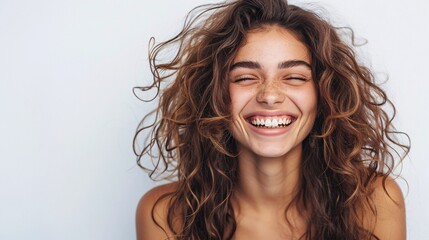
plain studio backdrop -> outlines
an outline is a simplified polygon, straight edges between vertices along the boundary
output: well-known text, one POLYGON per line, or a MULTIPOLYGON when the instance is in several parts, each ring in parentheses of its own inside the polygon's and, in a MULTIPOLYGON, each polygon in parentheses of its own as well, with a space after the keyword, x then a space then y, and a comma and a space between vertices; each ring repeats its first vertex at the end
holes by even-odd
MULTIPOLYGON (((155 1, 83 0, 65 1, 43 0, 38 1, 20 0, 0 0, 0 225, 0 239, 41 239, 46 240, 69 239, 135 239, 134 221, 136 204, 143 193, 155 185, 136 164, 132 148, 132 139, 139 120, 155 105, 142 103, 133 96, 132 87, 150 82, 151 77, 148 69, 147 54, 149 37, 155 36, 158 43, 179 32, 187 12, 197 5, 214 1, 193 0, 187 1, 159 0, 155 1)), ((428 73, 429 2, 421 0, 400 1, 396 0, 360 1, 324 0, 313 2, 318 6, 325 8, 337 26, 352 26, 359 40, 369 42, 358 50, 382 80, 388 73, 389 81, 383 85, 397 107, 398 113, 395 122, 397 128, 408 133, 412 140, 412 151, 404 163, 402 172, 409 186, 403 181, 399 181, 406 197, 408 233, 409 239, 425 239, 429 212, 429 159, 427 149, 429 114, 427 109, 429 84, 428 73)))

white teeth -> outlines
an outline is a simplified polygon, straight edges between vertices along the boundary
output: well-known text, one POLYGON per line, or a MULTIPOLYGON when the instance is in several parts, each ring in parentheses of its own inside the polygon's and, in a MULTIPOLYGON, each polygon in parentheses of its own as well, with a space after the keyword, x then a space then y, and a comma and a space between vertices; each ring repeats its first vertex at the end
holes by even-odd
POLYGON ((277 127, 278 125, 278 120, 277 119, 273 119, 271 124, 273 128, 274 127, 277 127))
POLYGON ((256 126, 270 128, 284 127, 290 125, 290 124, 292 121, 292 119, 283 118, 277 119, 262 119, 256 118, 251 121, 251 124, 256 126))
POLYGON ((272 126, 271 121, 272 120, 269 119, 265 120, 265 126, 267 127, 271 127, 272 126))

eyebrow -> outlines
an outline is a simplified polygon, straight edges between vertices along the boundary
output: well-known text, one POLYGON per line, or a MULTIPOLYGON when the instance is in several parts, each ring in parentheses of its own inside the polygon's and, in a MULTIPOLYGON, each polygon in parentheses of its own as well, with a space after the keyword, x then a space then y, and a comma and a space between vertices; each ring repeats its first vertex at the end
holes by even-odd
POLYGON ((233 64, 230 68, 230 72, 231 71, 237 68, 242 68, 257 69, 261 69, 261 65, 259 63, 252 61, 240 61, 242 62, 237 62, 233 64))
POLYGON ((296 66, 305 66, 311 70, 311 65, 305 61, 301 60, 288 60, 290 61, 285 61, 280 63, 278 66, 279 69, 295 67, 296 66))
MULTIPOLYGON (((278 64, 278 67, 279 69, 290 68, 298 66, 304 66, 310 69, 311 71, 311 65, 305 61, 301 60, 287 60, 289 61, 284 61, 278 64)), ((235 63, 230 67, 230 71, 231 71, 237 68, 242 68, 257 69, 261 69, 261 65, 257 62, 251 61, 241 61, 235 63)))

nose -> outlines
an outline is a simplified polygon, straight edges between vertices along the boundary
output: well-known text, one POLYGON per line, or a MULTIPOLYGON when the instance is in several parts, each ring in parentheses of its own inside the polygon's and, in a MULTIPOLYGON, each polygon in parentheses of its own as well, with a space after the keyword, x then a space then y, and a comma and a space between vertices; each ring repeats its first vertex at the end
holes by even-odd
POLYGON ((271 105, 282 103, 285 99, 285 94, 282 90, 280 86, 273 81, 268 81, 263 83, 260 87, 260 88, 256 97, 256 100, 260 103, 271 105))

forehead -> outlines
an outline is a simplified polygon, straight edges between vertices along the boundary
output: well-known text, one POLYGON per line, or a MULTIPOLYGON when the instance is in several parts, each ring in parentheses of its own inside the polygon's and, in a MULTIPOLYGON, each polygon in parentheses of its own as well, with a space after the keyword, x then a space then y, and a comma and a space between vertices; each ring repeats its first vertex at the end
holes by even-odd
POLYGON ((285 58, 281 60, 296 59, 305 60, 306 62, 310 62, 310 54, 306 46, 297 36, 294 32, 282 27, 274 25, 271 25, 251 30, 246 34, 244 39, 239 48, 234 60, 234 62, 244 60, 250 60, 255 61, 262 60, 264 57, 285 58))

